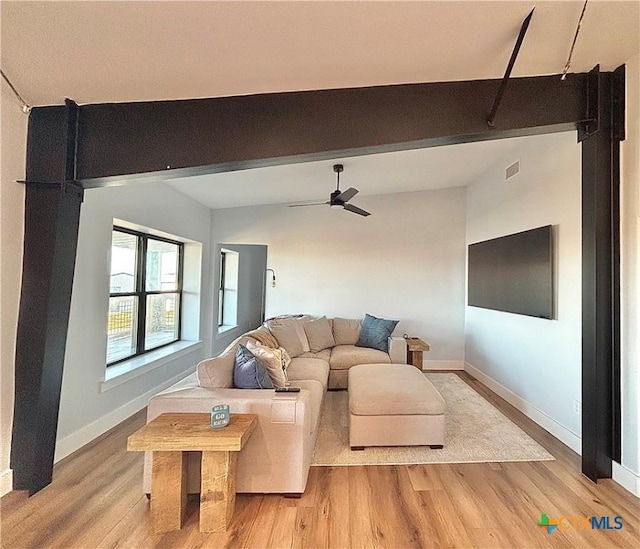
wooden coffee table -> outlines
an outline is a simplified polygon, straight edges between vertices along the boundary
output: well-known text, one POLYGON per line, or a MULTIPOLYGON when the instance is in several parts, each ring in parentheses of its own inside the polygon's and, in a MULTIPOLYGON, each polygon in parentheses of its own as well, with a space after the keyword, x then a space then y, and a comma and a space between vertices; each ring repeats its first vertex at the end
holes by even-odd
POLYGON ((407 364, 410 364, 422 371, 423 367, 423 352, 430 350, 429 344, 418 338, 410 337, 405 339, 407 346, 407 364))
POLYGON ((243 447, 258 424, 258 416, 254 414, 231 414, 230 424, 222 429, 211 429, 209 413, 166 413, 157 417, 128 438, 128 451, 153 451, 151 501, 151 509, 153 530, 156 534, 178 530, 182 527, 186 508, 187 482, 186 451, 202 451, 200 507, 200 532, 224 532, 228 528, 235 506, 235 481, 237 454, 243 447))

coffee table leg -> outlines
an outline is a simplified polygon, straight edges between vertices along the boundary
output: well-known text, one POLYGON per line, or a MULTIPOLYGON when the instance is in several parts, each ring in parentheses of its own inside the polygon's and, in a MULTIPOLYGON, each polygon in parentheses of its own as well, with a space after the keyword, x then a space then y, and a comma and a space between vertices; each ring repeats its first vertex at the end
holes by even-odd
POLYGON ((234 512, 236 495, 235 490, 237 452, 220 452, 202 451, 200 510, 200 532, 222 532, 226 531, 231 521, 234 512))
POLYGON ((187 454, 179 451, 153 451, 152 472, 151 509, 153 529, 154 533, 162 533, 180 530, 183 524, 186 507, 186 458, 187 454))

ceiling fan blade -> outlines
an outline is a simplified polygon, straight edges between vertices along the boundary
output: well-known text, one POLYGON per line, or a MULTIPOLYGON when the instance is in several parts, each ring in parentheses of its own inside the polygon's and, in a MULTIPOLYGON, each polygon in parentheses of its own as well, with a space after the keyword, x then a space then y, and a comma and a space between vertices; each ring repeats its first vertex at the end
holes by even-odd
POLYGON ((368 212, 362 209, 350 204, 344 204, 344 209, 362 216, 367 216, 372 215, 368 212))
POLYGON ((357 189, 353 188, 349 188, 337 196, 335 200, 337 201, 341 201, 345 203, 349 201, 352 198, 359 192, 357 189))
POLYGON ((328 202, 323 202, 319 203, 315 203, 301 204, 288 205, 288 207, 302 207, 311 206, 326 205, 330 203, 328 202))

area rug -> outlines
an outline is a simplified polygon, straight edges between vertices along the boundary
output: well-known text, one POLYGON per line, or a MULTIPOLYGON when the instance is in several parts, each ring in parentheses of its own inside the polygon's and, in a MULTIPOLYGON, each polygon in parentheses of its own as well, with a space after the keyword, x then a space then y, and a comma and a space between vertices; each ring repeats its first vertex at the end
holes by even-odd
POLYGON ((463 463, 555 460, 553 456, 456 375, 452 373, 425 374, 443 396, 447 408, 445 445, 443 449, 432 449, 428 447, 369 447, 362 451, 351 451, 349 447, 348 426, 348 391, 330 391, 326 394, 312 466, 386 465, 397 465, 439 463, 463 463))

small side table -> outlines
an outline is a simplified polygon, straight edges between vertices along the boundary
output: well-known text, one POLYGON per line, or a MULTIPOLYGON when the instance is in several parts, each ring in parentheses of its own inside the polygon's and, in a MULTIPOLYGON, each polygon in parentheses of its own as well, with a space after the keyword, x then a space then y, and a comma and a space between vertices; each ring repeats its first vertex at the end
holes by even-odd
POLYGON ((152 472, 151 508, 153 531, 159 533, 181 530, 186 508, 187 486, 186 451, 202 451, 202 460, 200 504, 200 532, 225 532, 229 525, 235 508, 235 478, 237 455, 257 426, 258 418, 256 414, 231 414, 229 426, 218 430, 210 428, 210 413, 166 413, 157 417, 129 437, 127 447, 129 451, 153 451, 152 472))
POLYGON ((406 338, 407 350, 407 364, 410 364, 422 371, 423 367, 423 352, 430 350, 429 344, 418 338, 410 337, 406 338))

